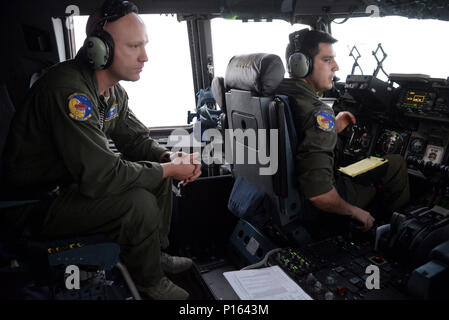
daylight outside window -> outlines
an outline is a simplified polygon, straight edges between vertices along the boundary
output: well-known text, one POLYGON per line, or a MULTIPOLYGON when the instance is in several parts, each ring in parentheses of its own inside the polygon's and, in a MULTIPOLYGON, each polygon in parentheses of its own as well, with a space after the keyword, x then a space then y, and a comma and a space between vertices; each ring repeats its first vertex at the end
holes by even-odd
MULTIPOLYGON (((339 41, 334 45, 340 70, 337 74, 341 79, 341 81, 345 81, 347 75, 351 73, 354 59, 348 55, 355 44, 361 55, 358 61, 365 75, 372 75, 377 66, 376 60, 372 53, 380 43, 387 56, 383 63, 383 67, 387 74, 393 73, 426 74, 433 78, 447 78, 449 74, 449 61, 446 56, 449 49, 449 42, 441 35, 449 34, 449 21, 409 19, 404 17, 392 16, 393 17, 363 18, 352 18, 342 24, 332 24, 332 34, 339 41)), ((383 81, 388 79, 380 70, 377 77, 383 81)), ((380 49, 377 54, 379 61, 383 57, 380 49)), ((361 74, 357 67, 354 74, 361 74)))
MULTIPOLYGON (((149 38, 149 42, 146 48, 149 61, 145 65, 140 78, 137 82, 120 81, 120 83, 128 93, 129 99, 129 106, 140 120, 149 127, 183 125, 187 125, 187 111, 195 111, 195 94, 193 86, 192 72, 186 22, 178 22, 175 16, 169 16, 153 14, 141 14, 140 16, 145 22, 149 38)), ((74 19, 76 48, 78 52, 86 37, 85 30, 88 16, 75 16, 74 19)))
MULTIPOLYGON (((333 36, 339 41, 333 45, 336 52, 336 59, 340 69, 336 74, 343 82, 351 72, 354 61, 349 55, 354 44, 362 56, 358 61, 365 75, 372 75, 377 66, 376 60, 372 53, 380 43, 387 56, 383 64, 384 70, 388 73, 402 73, 425 74, 435 78, 447 78, 449 74, 449 61, 446 57, 449 47, 449 43, 441 35, 449 33, 449 23, 445 21, 409 19, 402 17, 394 16, 378 18, 352 18, 342 24, 332 23, 331 27, 333 36)), ((246 22, 227 20, 219 18, 211 20, 212 30, 215 76, 224 76, 227 64, 232 56, 239 54, 263 52, 278 54, 285 64, 285 49, 288 42, 289 33, 308 27, 300 24, 292 25, 286 21, 276 20, 269 22, 246 22)), ((388 79, 380 70, 377 76, 382 80, 388 79)), ((377 56, 380 61, 383 57, 380 49, 377 56)), ((361 74, 360 70, 356 69, 354 74, 361 74)))
MULTIPOLYGON (((342 24, 332 23, 332 34, 339 41, 333 45, 336 52, 336 59, 340 69, 336 74, 343 82, 351 72, 354 59, 348 55, 355 44, 362 57, 358 61, 365 75, 372 75, 377 66, 375 58, 372 53, 380 43, 387 56, 383 64, 384 70, 388 73, 426 74, 435 78, 447 78, 449 74, 449 63, 446 56, 449 51, 449 44, 441 35, 449 33, 449 23, 445 21, 411 19, 395 16, 378 18, 352 18, 342 24)), ((147 26, 149 41, 147 49, 149 59, 138 82, 121 82, 130 97, 129 105, 143 123, 150 127, 181 125, 187 124, 187 110, 195 111, 195 102, 190 55, 186 22, 178 22, 175 16, 141 15, 147 26)), ((298 24, 292 25, 288 22, 281 20, 275 20, 268 22, 246 22, 215 18, 211 22, 211 26, 214 62, 214 75, 224 77, 228 62, 234 55, 260 52, 277 54, 285 64, 285 50, 290 33, 309 26, 298 24)), ((77 16, 75 20, 75 38, 77 51, 81 46, 85 38, 86 16, 77 16)), ((380 70, 376 76, 382 80, 388 79, 380 70)), ((383 57, 380 50, 377 56, 380 61, 383 57)), ((355 74, 361 74, 360 69, 355 69, 355 74)))
POLYGON ((285 67, 285 50, 289 40, 289 33, 308 27, 309 26, 297 24, 292 26, 289 22, 281 20, 274 20, 270 22, 246 22, 216 18, 211 20, 211 26, 214 60, 215 76, 219 76, 224 77, 229 60, 235 55, 254 53, 270 53, 278 55, 282 59, 285 67))

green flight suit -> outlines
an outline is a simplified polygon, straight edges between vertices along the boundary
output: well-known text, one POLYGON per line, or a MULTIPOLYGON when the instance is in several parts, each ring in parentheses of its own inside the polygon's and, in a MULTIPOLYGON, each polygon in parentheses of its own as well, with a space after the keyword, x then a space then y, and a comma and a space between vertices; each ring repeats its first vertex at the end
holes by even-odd
MULTIPOLYGON (((310 85, 300 80, 284 79, 276 91, 295 98, 296 104, 291 107, 299 142, 296 152, 296 172, 301 192, 306 199, 328 192, 335 187, 342 197, 351 204, 364 208, 373 200, 377 192, 376 185, 361 185, 354 182, 352 178, 342 177, 336 181, 336 170, 338 166, 335 159, 337 140, 337 131, 335 117, 333 109, 321 101, 310 85)), ((403 158, 399 155, 386 155, 389 162, 387 173, 379 179, 383 186, 383 194, 388 210, 394 210, 409 202, 409 188, 407 167, 403 158)))
POLYGON ((106 100, 98 94, 98 86, 94 72, 84 62, 80 55, 74 59, 55 65, 31 88, 23 106, 13 120, 4 159, 6 180, 12 187, 47 190, 61 185, 62 191, 52 204, 43 222, 42 235, 46 237, 59 237, 100 233, 107 234, 120 245, 122 262, 126 265, 137 284, 144 286, 155 284, 163 276, 160 264, 160 249, 168 246, 168 234, 172 207, 171 179, 162 179, 162 168, 159 162, 162 153, 167 150, 150 138, 149 130, 137 119, 128 107, 128 98, 124 89, 118 84, 109 89, 110 97, 106 100), (120 154, 112 152, 108 145, 108 137, 113 140, 120 154))

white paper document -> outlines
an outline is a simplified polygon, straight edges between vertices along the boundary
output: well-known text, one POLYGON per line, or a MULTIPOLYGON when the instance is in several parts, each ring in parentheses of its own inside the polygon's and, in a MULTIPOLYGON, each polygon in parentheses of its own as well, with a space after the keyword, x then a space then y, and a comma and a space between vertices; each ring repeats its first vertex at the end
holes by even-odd
POLYGON ((241 300, 311 300, 313 299, 285 273, 282 269, 277 266, 274 266, 265 268, 236 271, 224 272, 223 274, 241 300))

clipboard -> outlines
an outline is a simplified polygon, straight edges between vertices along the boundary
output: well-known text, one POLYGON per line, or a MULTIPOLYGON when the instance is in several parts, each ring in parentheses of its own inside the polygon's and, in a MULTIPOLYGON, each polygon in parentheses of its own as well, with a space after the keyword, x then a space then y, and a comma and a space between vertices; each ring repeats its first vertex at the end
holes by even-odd
POLYGON ((385 174, 388 167, 388 159, 370 156, 370 157, 361 160, 348 166, 339 168, 338 170, 345 175, 353 179, 355 183, 366 185, 372 184, 373 182, 377 180, 385 174))

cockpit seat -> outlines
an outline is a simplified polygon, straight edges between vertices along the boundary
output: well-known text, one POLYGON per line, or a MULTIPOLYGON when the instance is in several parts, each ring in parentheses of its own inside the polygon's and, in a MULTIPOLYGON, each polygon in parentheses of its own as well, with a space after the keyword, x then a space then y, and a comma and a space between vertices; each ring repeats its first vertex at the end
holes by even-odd
MULTIPOLYGON (((140 300, 140 296, 124 265, 119 262, 120 247, 102 235, 78 236, 66 239, 42 239, 38 234, 39 225, 42 221, 54 198, 52 194, 44 193, 38 191, 12 190, 3 184, 0 179, 0 284, 0 298, 11 299, 21 299, 30 298, 29 291, 30 283, 41 288, 49 288, 44 295, 38 296, 42 299, 125 299, 131 297, 140 300), (64 276, 68 266, 77 266, 83 275, 85 285, 78 290, 70 290, 64 284, 64 276), (21 207, 25 209, 27 219, 19 228, 13 224, 9 224, 8 215, 16 214, 15 209, 21 207), (111 278, 106 279, 106 274, 113 276, 118 280, 110 282, 111 278), (17 284, 22 284, 24 290, 17 290, 17 284)), ((0 148, 0 171, 2 157, 10 125, 15 109, 9 97, 6 86, 0 83, 0 148)))
POLYGON ((285 73, 282 61, 279 56, 272 54, 256 53, 236 56, 229 61, 222 88, 214 90, 214 95, 219 95, 221 91, 225 92, 225 98, 227 121, 230 130, 227 135, 233 150, 225 150, 231 159, 235 182, 228 206, 229 210, 253 227, 262 230, 266 228, 272 229, 270 233, 280 235, 279 239, 298 244, 308 242, 311 238, 298 222, 302 217, 303 200, 299 192, 295 178, 294 161, 297 139, 287 96, 276 95, 276 90, 283 78, 285 73))

